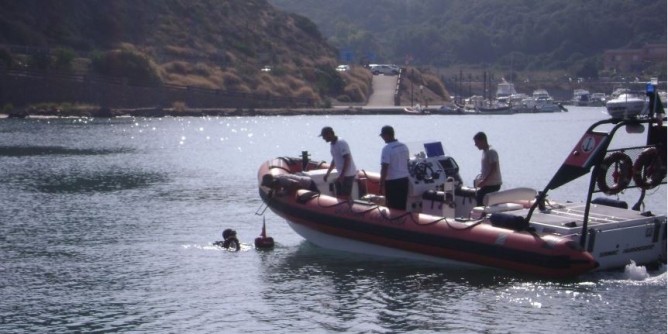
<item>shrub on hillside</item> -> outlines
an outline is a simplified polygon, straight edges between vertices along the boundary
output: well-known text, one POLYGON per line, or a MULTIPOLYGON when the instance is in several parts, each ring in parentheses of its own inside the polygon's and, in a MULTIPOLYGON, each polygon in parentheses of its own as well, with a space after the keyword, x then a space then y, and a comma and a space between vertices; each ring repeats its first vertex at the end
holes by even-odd
POLYGON ((339 96, 335 99, 339 102, 345 103, 352 102, 352 99, 347 95, 341 95, 339 96))
POLYGON ((349 96, 350 101, 341 101, 341 95, 336 99, 342 102, 364 102, 371 93, 371 89, 373 76, 369 71, 361 67, 352 67, 350 71, 341 72, 341 75, 346 84, 344 91, 345 95, 349 96))
POLYGON ((60 70, 68 70, 72 68, 72 64, 74 59, 76 55, 72 49, 66 48, 56 48, 53 53, 53 67, 60 70))
POLYGON ((14 109, 14 105, 10 103, 6 103, 2 108, 2 112, 0 113, 6 114, 10 114, 14 109))
POLYGON ((293 91, 286 83, 282 81, 279 81, 274 85, 273 90, 277 96, 291 96, 293 95, 293 91))
POLYGON ((234 90, 236 89, 244 83, 241 79, 235 72, 231 71, 225 71, 223 74, 223 83, 224 89, 229 90, 234 90))
POLYGON ((295 97, 303 99, 308 99, 312 101, 319 101, 319 99, 318 95, 314 92, 312 88, 307 86, 303 86, 295 92, 295 97))
POLYGON ((294 20, 295 26, 303 31, 317 40, 322 40, 323 38, 316 24, 307 18, 303 16, 296 14, 291 14, 290 17, 294 20))
POLYGON ((353 66, 349 71, 345 71, 344 74, 356 79, 364 82, 370 86, 373 80, 373 76, 371 72, 367 69, 363 67, 359 66, 353 66))
POLYGON ((275 95, 271 89, 272 88, 267 85, 261 84, 259 86, 255 88, 253 92, 258 96, 261 97, 265 97, 267 98, 271 96, 275 95))
POLYGON ((206 64, 201 62, 194 64, 183 61, 173 61, 162 65, 162 68, 168 73, 174 73, 182 75, 194 75, 204 77, 209 77, 214 75, 217 70, 206 64))
POLYGON ((334 96, 338 95, 343 91, 345 87, 345 83, 339 74, 332 66, 326 65, 318 65, 315 72, 316 78, 316 86, 319 91, 322 95, 334 96))
POLYGON ((179 112, 184 112, 187 108, 187 106, 185 102, 183 101, 175 101, 172 103, 172 107, 174 111, 179 112))
POLYGON ((367 100, 368 96, 364 93, 364 89, 362 89, 360 85, 356 83, 353 83, 353 84, 346 86, 344 91, 347 96, 349 97, 352 102, 364 102, 367 100))
POLYGON ((164 64, 163 67, 167 73, 185 75, 189 73, 189 67, 190 64, 184 61, 175 61, 164 64))
MULTIPOLYGON (((307 84, 302 80, 293 76, 287 76, 284 78, 282 78, 282 81, 286 83, 290 88, 291 90, 296 91, 305 87, 307 84)), ((309 87, 309 88, 312 92, 314 90, 309 87)))
POLYGON ((91 64, 93 71, 102 75, 119 77, 123 77, 127 79, 129 84, 158 84, 161 80, 155 68, 150 60, 147 56, 136 51, 124 50, 114 50, 102 53, 97 53, 93 55, 91 64))
POLYGON ((448 94, 442 82, 436 75, 429 73, 422 75, 424 84, 427 88, 442 98, 446 98, 448 94))
POLYGON ((206 77, 207 77, 211 76, 214 71, 211 67, 204 63, 200 62, 197 62, 192 70, 192 74, 201 76, 206 77))
POLYGON ((41 70, 46 70, 50 68, 51 64, 51 58, 47 52, 38 52, 31 55, 28 59, 28 67, 32 69, 41 70))

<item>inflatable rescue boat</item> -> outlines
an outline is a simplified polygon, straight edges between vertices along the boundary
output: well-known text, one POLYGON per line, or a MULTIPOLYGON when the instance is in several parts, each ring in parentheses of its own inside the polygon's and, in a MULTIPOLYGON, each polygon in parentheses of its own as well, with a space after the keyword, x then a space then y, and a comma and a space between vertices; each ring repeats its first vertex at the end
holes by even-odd
POLYGON ((286 220, 293 230, 309 241, 321 247, 344 251, 433 261, 456 267, 485 266, 552 278, 570 278, 592 271, 624 267, 632 261, 639 264, 666 262, 666 217, 639 211, 646 190, 665 184, 666 128, 662 123, 664 113, 660 102, 648 88, 649 101, 659 108, 645 118, 613 119, 597 122, 588 129, 547 186, 541 192, 528 188, 515 188, 488 194, 480 207, 475 205, 475 189, 464 186, 459 175, 459 167, 454 159, 444 154, 440 143, 425 143, 425 152, 415 152, 409 162, 410 184, 406 211, 386 207, 379 191, 379 174, 362 170, 358 172, 351 200, 336 198, 331 180, 336 180, 336 170, 327 182, 322 179, 328 168, 327 163, 309 160, 307 151, 297 158, 281 157, 264 162, 258 170, 259 195, 269 209, 286 220), (591 172, 591 182, 584 201, 561 203, 547 201, 547 192, 591 172), (619 128, 636 129, 647 124, 647 146, 609 149, 612 138, 619 128), (608 197, 593 199, 593 194, 612 196, 623 189, 639 188, 640 198, 633 208, 608 197), (612 127, 608 132, 600 131, 600 127, 612 127))

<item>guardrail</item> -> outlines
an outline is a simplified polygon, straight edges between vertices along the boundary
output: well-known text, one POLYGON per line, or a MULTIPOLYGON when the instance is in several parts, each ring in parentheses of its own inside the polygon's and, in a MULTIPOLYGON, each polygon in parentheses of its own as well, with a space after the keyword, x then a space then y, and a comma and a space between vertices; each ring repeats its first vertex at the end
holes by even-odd
POLYGON ((401 82, 403 77, 404 69, 400 67, 399 73, 397 78, 397 82, 394 93, 394 105, 396 106, 400 106, 401 104, 401 82))

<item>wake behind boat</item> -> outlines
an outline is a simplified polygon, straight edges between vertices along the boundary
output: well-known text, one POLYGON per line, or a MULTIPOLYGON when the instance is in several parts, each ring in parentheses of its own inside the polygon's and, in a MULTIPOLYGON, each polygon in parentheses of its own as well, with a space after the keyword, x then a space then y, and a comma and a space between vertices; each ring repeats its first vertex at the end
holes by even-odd
MULTIPOLYGON (((299 158, 276 158, 263 163, 258 170, 259 193, 267 207, 286 220, 293 230, 309 241, 322 247, 343 251, 435 261, 451 267, 483 266, 554 278, 574 277, 591 271, 621 268, 633 261, 638 264, 652 264, 666 261, 666 217, 639 210, 647 191, 666 183, 666 127, 663 123, 663 108, 658 106, 646 118, 612 119, 597 122, 584 134, 558 171, 541 192, 528 188, 509 189, 486 195, 483 207, 475 207, 475 190, 463 185, 455 159, 444 155, 440 143, 426 143, 424 152, 417 153, 409 162, 410 188, 406 211, 387 208, 379 191, 379 174, 361 170, 358 174, 351 201, 335 198, 332 184, 322 179, 328 168, 326 163, 309 160, 306 152, 299 158), (589 188, 584 190, 585 202, 556 202, 546 200, 548 192, 587 174, 591 175, 589 188), (647 145, 640 147, 609 148, 612 139, 622 127, 621 135, 634 135, 647 125, 647 145), (609 197, 593 198, 594 194, 612 196, 626 189, 640 190, 639 200, 632 208, 609 197)), ((662 105, 653 91, 647 91, 653 106, 662 105)))

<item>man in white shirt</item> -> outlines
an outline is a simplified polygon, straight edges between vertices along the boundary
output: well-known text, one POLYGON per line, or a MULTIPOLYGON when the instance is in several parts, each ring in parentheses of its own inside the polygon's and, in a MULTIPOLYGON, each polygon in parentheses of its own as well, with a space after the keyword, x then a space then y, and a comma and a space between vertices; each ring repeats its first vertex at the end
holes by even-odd
POLYGON ((500 190, 502 183, 498 153, 488 144, 487 137, 484 132, 478 132, 474 137, 474 143, 477 148, 483 152, 481 162, 481 172, 476 179, 474 186, 477 188, 476 195, 477 206, 482 206, 484 197, 486 194, 498 191, 500 190))
POLYGON ((337 168, 338 176, 334 183, 337 197, 349 200, 351 195, 353 184, 357 171, 348 143, 344 140, 336 136, 333 129, 331 127, 327 126, 322 128, 320 136, 326 141, 330 143, 330 152, 332 156, 332 160, 324 178, 326 182, 333 168, 337 168))
POLYGON ((381 154, 381 164, 380 193, 385 195, 386 205, 390 208, 405 210, 408 195, 409 183, 409 173, 408 169, 409 151, 408 147, 404 144, 395 139, 394 129, 390 126, 384 126, 381 130, 380 135, 386 144, 383 148, 381 154))

